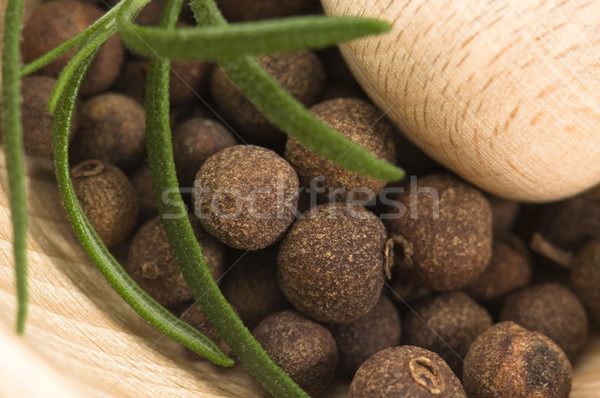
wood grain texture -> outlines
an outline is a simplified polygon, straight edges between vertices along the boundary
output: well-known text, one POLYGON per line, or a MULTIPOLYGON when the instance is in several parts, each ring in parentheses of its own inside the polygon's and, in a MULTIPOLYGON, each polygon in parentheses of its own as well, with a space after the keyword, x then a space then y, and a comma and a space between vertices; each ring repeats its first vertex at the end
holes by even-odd
POLYGON ((393 31, 388 35, 356 41, 341 48, 354 74, 372 99, 403 132, 424 151, 468 180, 494 194, 518 200, 545 201, 570 196, 600 182, 600 29, 600 2, 585 0, 486 0, 465 2, 460 0, 323 0, 324 8, 329 14, 374 16, 393 22, 393 31))

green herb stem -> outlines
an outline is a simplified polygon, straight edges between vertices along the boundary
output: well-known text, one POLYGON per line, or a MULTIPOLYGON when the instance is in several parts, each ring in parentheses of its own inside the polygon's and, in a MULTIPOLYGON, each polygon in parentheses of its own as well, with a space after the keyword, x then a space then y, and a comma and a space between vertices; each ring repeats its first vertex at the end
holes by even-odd
MULTIPOLYGON (((401 179, 404 175, 403 170, 378 158, 362 147, 342 135, 314 116, 308 111, 275 81, 260 65, 255 59, 248 55, 232 59, 220 60, 220 64, 231 79, 250 102, 274 124, 289 135, 316 153, 347 169, 371 177, 385 180, 394 181, 401 179)), ((212 0, 192 0, 191 4, 194 15, 200 25, 203 22, 219 26, 223 26, 227 24, 212 0)))
POLYGON ((58 184, 68 217, 81 244, 88 255, 115 291, 139 314, 158 330, 218 365, 225 366, 233 366, 233 361, 225 355, 213 341, 188 324, 177 318, 148 295, 132 280, 106 248, 89 222, 80 205, 70 180, 68 150, 69 136, 71 129, 71 122, 80 85, 95 53, 85 59, 71 75, 65 86, 63 93, 58 99, 54 116, 53 133, 54 160, 58 184))
POLYGON ((27 315, 28 292, 27 287, 27 208, 26 183, 23 146, 22 147, 21 98, 19 73, 20 63, 20 52, 19 47, 23 8, 23 0, 9 0, 6 9, 4 24, 4 48, 2 56, 2 80, 3 84, 2 93, 2 120, 3 142, 6 159, 6 166, 8 177, 9 193, 13 232, 13 245, 18 303, 16 329, 19 334, 24 334, 27 315))
MULTIPOLYGON (((233 311, 214 280, 204 258, 200 247, 187 217, 174 218, 160 217, 177 263, 181 270, 185 280, 203 311, 219 335, 227 342, 246 369, 272 394, 277 397, 308 397, 291 379, 288 375, 275 364, 233 311)), ((168 213, 172 210, 171 205, 161 200, 161 193, 168 191, 179 192, 172 147, 169 117, 169 78, 170 64, 169 60, 153 59, 149 65, 146 97, 147 141, 149 164, 158 210, 161 215, 168 213)), ((176 18, 169 12, 182 0, 170 0, 160 25, 169 29, 175 26, 176 18)), ((179 193, 173 199, 177 208, 183 207, 183 201, 179 193)))
POLYGON ((130 25, 121 19, 117 20, 117 27, 124 42, 131 50, 143 55, 153 57, 157 56, 180 60, 189 60, 229 58, 247 55, 290 51, 308 48, 321 48, 368 35, 387 32, 391 27, 388 23, 375 19, 351 17, 305 16, 268 21, 236 23, 228 25, 170 29, 134 25, 130 25))

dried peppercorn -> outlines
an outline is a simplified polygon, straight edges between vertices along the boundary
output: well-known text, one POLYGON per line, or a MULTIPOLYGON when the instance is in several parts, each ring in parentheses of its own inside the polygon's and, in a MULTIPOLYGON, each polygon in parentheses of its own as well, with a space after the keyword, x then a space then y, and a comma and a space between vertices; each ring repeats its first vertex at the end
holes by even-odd
MULTIPOLYGON (((144 224, 136 233, 130 245, 127 259, 126 270, 139 285, 150 295, 161 304, 165 306, 173 306, 191 300, 193 297, 174 258, 159 217, 157 216, 144 224)), ((218 241, 207 234, 200 226, 199 222, 193 215, 189 215, 190 222, 200 245, 207 264, 214 278, 218 280, 224 270, 224 254, 223 247, 218 241)))
POLYGON ((492 221, 490 205, 481 192, 472 186, 450 174, 432 174, 419 179, 416 186, 398 195, 396 199, 401 206, 395 206, 387 221, 387 226, 396 248, 398 264, 414 281, 426 288, 436 291, 449 291, 462 288, 473 282, 488 267, 492 250, 492 221))
POLYGON ((116 166, 97 160, 89 160, 72 167, 71 174, 73 188, 87 217, 103 242, 109 247, 122 241, 130 235, 138 221, 139 211, 139 203, 135 192, 126 176, 116 166))
POLYGON ((300 219, 295 222, 280 245, 278 260, 278 277, 282 291, 298 311, 320 322, 335 323, 346 323, 355 321, 366 313, 377 303, 383 286, 384 274, 389 272, 391 250, 384 225, 378 217, 364 208, 343 203, 338 203, 331 205, 320 205, 304 213, 300 219))
POLYGON ((445 397, 460 398, 466 396, 459 380, 446 363, 436 354, 422 348, 408 345, 388 348, 377 353, 364 362, 356 373, 350 386, 350 398, 379 398, 400 397, 423 398, 445 397))
POLYGON ((565 287, 555 283, 545 283, 524 289, 510 295, 505 301, 499 317, 499 321, 511 321, 520 325, 529 330, 542 333, 554 341, 567 355, 571 356, 577 353, 586 341, 588 333, 588 319, 584 307, 577 297, 565 287))
MULTIPOLYGON (((64 42, 80 33, 105 13, 98 7, 78 1, 66 0, 58 0, 44 3, 33 12, 24 25, 22 36, 21 49, 24 62, 31 62, 64 42)), ((90 95, 104 91, 112 85, 119 75, 124 56, 124 48, 119 38, 115 35, 108 40, 100 50, 91 64, 88 72, 82 83, 80 91, 82 95, 90 95)), ((39 74, 57 78, 62 70, 73 55, 76 50, 71 50, 39 70, 39 74)))
POLYGON ((194 211, 205 229, 222 242, 236 249, 256 250, 264 248, 279 241, 293 221, 298 199, 298 179, 296 173, 286 161, 274 152, 262 147, 247 145, 239 145, 226 148, 208 158, 197 173, 193 191, 194 211))
POLYGON ((271 315, 264 319, 253 331, 254 336, 274 362, 290 375, 293 380, 311 396, 318 395, 329 385, 333 378, 338 361, 338 353, 336 343, 331 334, 324 326, 312 321, 293 311, 283 311, 271 315))
POLYGON ((530 331, 512 322, 501 322, 493 326, 478 336, 469 349, 464 363, 462 380, 465 390, 470 398, 483 398, 510 397, 519 398, 532 397, 567 398, 570 394, 572 374, 571 365, 565 354, 552 340, 540 333, 530 331))

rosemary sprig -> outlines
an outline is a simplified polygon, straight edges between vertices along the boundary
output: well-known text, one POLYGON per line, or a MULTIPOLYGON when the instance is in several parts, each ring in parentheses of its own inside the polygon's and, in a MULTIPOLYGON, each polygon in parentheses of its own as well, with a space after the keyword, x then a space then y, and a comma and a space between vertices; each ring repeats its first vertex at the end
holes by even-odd
POLYGON ((13 245, 18 303, 16 329, 19 334, 24 334, 27 314, 28 291, 27 286, 27 250, 26 246, 27 230, 27 204, 23 145, 22 147, 21 101, 20 82, 19 78, 20 60, 20 52, 19 47, 23 8, 23 0, 9 0, 7 5, 4 23, 4 48, 2 56, 2 120, 3 142, 6 160, 9 188, 10 203, 13 231, 13 245))
POLYGON ((388 23, 377 19, 350 17, 306 16, 265 21, 238 23, 226 25, 171 29, 130 25, 122 19, 117 19, 117 27, 124 42, 133 52, 152 57, 156 56, 181 60, 204 60, 237 57, 243 55, 262 54, 312 48, 321 48, 360 37, 387 32, 392 27, 388 23))
POLYGON ((132 308, 158 330, 215 363, 222 366, 231 366, 234 362, 225 355, 215 343, 188 324, 180 320, 160 305, 140 288, 128 275, 110 253, 98 236, 82 210, 71 183, 69 170, 68 147, 71 123, 78 91, 84 76, 97 50, 92 54, 81 63, 66 82, 64 92, 58 99, 54 117, 53 134, 54 161, 59 189, 64 202, 67 215, 81 244, 88 255, 103 275, 115 290, 132 308))
MULTIPOLYGON (((286 91, 250 56, 243 56, 235 58, 219 60, 220 64, 231 79, 251 103, 274 124, 289 135, 318 154, 349 170, 355 171, 367 176, 391 181, 395 181, 403 178, 404 174, 403 170, 378 158, 365 149, 339 133, 315 117, 308 111, 286 91)), ((203 23, 218 26, 226 26, 227 23, 220 13, 213 0, 191 0, 191 4, 194 15, 199 25, 203 23)))
MULTIPOLYGON (((272 394, 277 397, 309 397, 292 380, 285 372, 274 363, 234 312, 217 285, 212 276, 191 226, 187 217, 178 218, 160 217, 177 263, 181 270, 185 280, 198 303, 216 331, 224 339, 247 370, 272 394)), ((147 144, 150 170, 159 214, 163 215, 172 212, 171 204, 174 200, 177 208, 183 207, 183 200, 179 192, 172 147, 169 114, 169 79, 170 61, 156 58, 151 60, 147 78, 146 106, 147 144), (178 192, 169 204, 161 200, 161 192, 178 192)), ((173 10, 181 6, 181 0, 169 0, 160 24, 163 28, 174 28, 178 14, 173 10)))

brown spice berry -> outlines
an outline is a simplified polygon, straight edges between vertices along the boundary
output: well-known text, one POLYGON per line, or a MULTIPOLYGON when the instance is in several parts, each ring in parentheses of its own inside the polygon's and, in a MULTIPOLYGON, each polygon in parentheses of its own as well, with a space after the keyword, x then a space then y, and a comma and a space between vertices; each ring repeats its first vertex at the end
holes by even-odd
POLYGON ((94 97, 82 104, 80 112, 80 128, 77 135, 72 144, 72 153, 74 158, 97 158, 115 165, 126 172, 130 172, 142 162, 145 152, 145 112, 141 105, 134 100, 124 95, 113 93, 106 93, 94 97))
MULTIPOLYGON (((50 77, 44 76, 26 76, 21 82, 22 103, 21 107, 22 119, 23 142, 25 153, 31 156, 52 156, 53 152, 52 147, 52 124, 53 118, 47 108, 49 99, 55 84, 56 80, 50 77)), ((72 124, 72 132, 77 129, 78 116, 75 112, 72 124)))
POLYGON ((555 283, 546 283, 527 288, 511 295, 506 299, 499 317, 500 321, 513 321, 529 330, 542 333, 554 341, 567 355, 571 356, 577 353, 585 343, 588 333, 588 320, 583 306, 577 297, 565 287, 555 283))
POLYGON ((140 221, 144 222, 151 218, 155 217, 158 213, 157 207, 154 201, 154 194, 150 171, 148 164, 144 164, 132 173, 129 177, 131 183, 137 195, 140 205, 140 221))
POLYGON ((217 0, 217 5, 225 17, 229 21, 251 21, 283 17, 308 13, 318 9, 318 0, 288 0, 284 1, 278 0, 217 0))
POLYGON ((209 62, 199 61, 180 60, 172 62, 170 71, 169 90, 170 101, 175 105, 182 105, 188 103, 193 100, 196 100, 199 95, 204 95, 207 91, 213 65, 209 62))
POLYGON ((282 291, 298 311, 320 322, 335 323, 346 323, 355 321, 370 310, 378 301, 383 285, 384 271, 387 270, 389 249, 386 244, 387 234, 382 222, 377 216, 362 207, 337 203, 332 205, 320 205, 304 213, 300 219, 295 222, 280 245, 278 260, 278 277, 282 291))
MULTIPOLYGON (((301 103, 306 106, 314 104, 319 98, 324 86, 325 76, 321 62, 314 53, 307 51, 293 52, 261 56, 256 59, 262 66, 281 86, 301 103)), ((273 125, 246 99, 229 78, 221 67, 216 67, 211 78, 211 91, 216 102, 221 110, 234 125, 235 129, 252 140, 262 144, 277 143, 284 140, 286 136, 273 125)))
POLYGON ((271 315, 264 319, 253 331, 253 335, 277 365, 287 372, 294 381, 310 395, 315 396, 322 392, 332 381, 338 361, 338 353, 335 341, 327 328, 308 319, 293 311, 283 311, 271 315))
POLYGON ((236 139, 223 125, 213 120, 202 118, 195 118, 187 121, 177 127, 174 132, 173 137, 173 150, 179 183, 183 187, 192 187, 196 174, 204 162, 212 155, 227 147, 236 145, 236 139))
MULTIPOLYGON (((209 320, 208 320, 198 304, 193 304, 189 307, 181 314, 181 319, 191 325, 216 343, 226 355, 231 355, 233 351, 230 347, 213 328, 209 320)), ((185 351, 191 359, 204 360, 204 357, 191 350, 186 348, 185 351)), ((234 311, 239 315, 235 307, 232 307, 234 311)))
POLYGON ((463 360, 471 344, 477 336, 492 325, 492 320, 488 312, 471 298, 462 292, 452 292, 425 300, 414 307, 414 311, 408 311, 403 325, 404 343, 421 347, 434 352, 441 356, 455 373, 460 377, 462 370, 463 360))
POLYGON ((542 334, 529 331, 513 322, 501 322, 493 326, 478 336, 470 348, 465 360, 462 379, 465 390, 470 398, 495 398, 500 397, 523 398, 528 397, 565 398, 570 395, 572 371, 571 365, 563 351, 551 340, 542 334))
POLYGON ((229 274, 223 283, 222 292, 230 304, 238 310, 241 318, 248 328, 252 330, 262 319, 271 314, 285 309, 290 305, 278 286, 277 276, 276 253, 265 250, 250 252, 244 255, 236 266, 229 274))
MULTIPOLYGON (((22 36, 21 48, 24 63, 31 62, 81 32, 103 15, 101 8, 78 1, 64 0, 45 2, 33 12, 24 25, 22 36)), ((119 75, 124 56, 124 48, 116 34, 108 40, 98 53, 91 65, 87 74, 82 83, 81 90, 81 95, 89 95, 103 91, 112 85, 119 75)), ((71 50, 40 70, 40 74, 57 78, 64 67, 76 51, 71 50)))
POLYGON ((387 297, 382 296, 372 309, 353 323, 332 325, 330 329, 337 344, 340 358, 340 369, 345 375, 353 376, 362 363, 374 354, 383 349, 399 345, 401 337, 401 326, 399 314, 394 305, 387 297))
POLYGON ((492 211, 493 229, 495 234, 505 234, 510 232, 515 223, 521 207, 520 203, 493 196, 487 196, 492 211))
MULTIPOLYGON (((395 163, 394 127, 386 120, 380 120, 381 114, 375 107, 361 100, 350 98, 342 98, 319 103, 310 109, 314 115, 379 158, 391 163, 395 163)), ((373 194, 378 195, 385 185, 386 181, 363 176, 359 173, 347 170, 315 153, 290 137, 287 142, 285 152, 285 157, 296 170, 304 186, 310 186, 313 179, 324 176, 324 181, 318 188, 343 189, 340 193, 324 194, 335 200, 345 200, 351 190, 355 200, 369 200, 373 194)))
MULTIPOLYGON (((135 100, 142 105, 144 105, 145 97, 146 74, 148 66, 148 61, 131 55, 125 59, 121 72, 112 89, 115 92, 121 93, 135 100)), ((152 0, 149 4, 155 4, 152 0)), ((145 9, 149 7, 144 7, 145 9)))
POLYGON ((73 188, 87 217, 103 242, 109 247, 123 240, 130 235, 138 220, 139 210, 139 203, 134 190, 126 176, 116 167, 98 160, 88 160, 72 168, 71 173, 73 188))
POLYGON ((398 263, 414 281, 434 291, 450 291, 464 287, 474 281, 486 268, 491 258, 492 234, 492 223, 490 205, 479 190, 449 174, 433 174, 421 178, 415 187, 399 195, 396 200, 404 207, 396 206, 387 224, 390 235, 396 245, 398 263))
POLYGON ((494 238, 492 246, 492 257, 488 266, 466 289, 467 293, 477 300, 486 304, 497 305, 509 294, 518 289, 529 285, 532 273, 529 255, 525 246, 517 237, 509 236, 500 236, 494 238))
POLYGON ((575 292, 582 302, 588 311, 591 320, 600 326, 600 239, 596 239, 591 241, 581 249, 577 253, 571 263, 571 281, 575 292))
POLYGON ((408 345, 388 348, 377 353, 363 363, 356 373, 350 387, 350 398, 428 398, 437 397, 466 398, 463 388, 456 376, 445 362, 436 354, 422 348, 408 345))
POLYGON ((595 187, 581 194, 566 200, 546 205, 542 207, 539 217, 539 221, 538 230, 544 238, 556 246, 565 249, 578 249, 589 240, 593 238, 600 237, 600 185, 595 187))
MULTIPOLYGON (((164 230, 159 217, 155 217, 142 226, 135 235, 129 250, 126 270, 140 286, 163 306, 172 306, 192 299, 193 297, 175 261, 164 230)), ((216 240, 203 231, 198 221, 194 216, 190 214, 189 219, 204 256, 214 278, 219 279, 224 270, 224 254, 222 245, 216 240)))
POLYGON ((250 250, 262 249, 279 241, 293 221, 298 199, 298 179, 296 173, 286 161, 274 152, 261 147, 241 145, 227 148, 209 157, 197 173, 193 191, 194 211, 205 229, 219 240, 234 248, 250 250))

